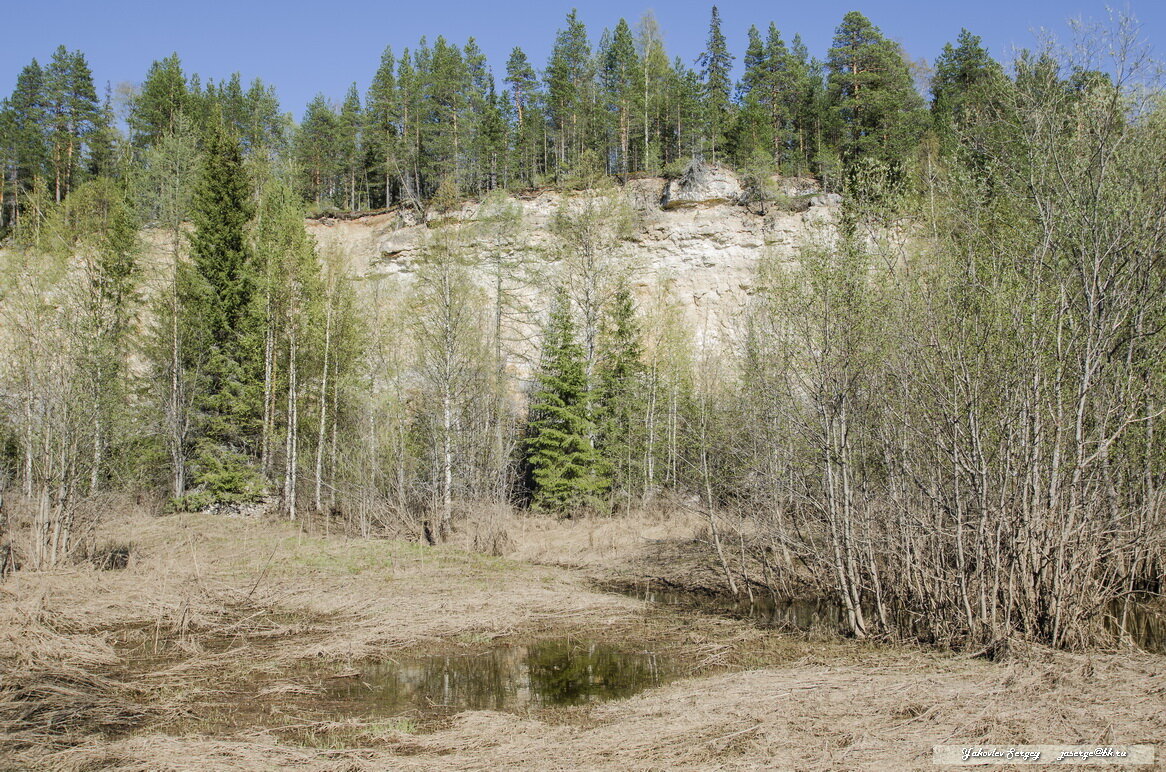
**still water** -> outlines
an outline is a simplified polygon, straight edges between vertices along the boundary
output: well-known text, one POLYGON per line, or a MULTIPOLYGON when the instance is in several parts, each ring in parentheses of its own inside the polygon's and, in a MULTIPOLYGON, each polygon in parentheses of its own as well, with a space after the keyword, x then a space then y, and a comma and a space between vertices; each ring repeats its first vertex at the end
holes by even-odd
MULTIPOLYGON (((663 685, 683 675, 678 663, 659 653, 607 643, 560 638, 519 645, 502 645, 464 655, 412 655, 359 664, 354 672, 323 679, 324 699, 382 714, 414 710, 491 710, 519 712, 627 697, 651 687, 663 685)), ((647 601, 681 608, 685 611, 749 619, 762 626, 781 629, 842 631, 847 619, 839 603, 827 599, 787 600, 759 597, 753 600, 639 588, 625 588, 620 592, 647 601)), ((1127 615, 1126 628, 1134 642, 1147 651, 1166 653, 1166 617, 1157 609, 1138 604, 1127 615)))
POLYGON ((847 622, 845 611, 839 602, 825 598, 795 599, 777 599, 767 595, 755 595, 752 600, 746 596, 739 597, 657 589, 648 585, 615 588, 619 593, 645 601, 679 608, 689 611, 749 620, 762 627, 792 630, 809 630, 817 628, 833 632, 842 632, 847 622))
MULTIPOLYGON (((698 612, 750 620, 762 627, 803 631, 816 629, 844 633, 847 621, 846 612, 838 601, 824 598, 802 599, 775 599, 771 596, 756 595, 752 601, 747 597, 736 598, 725 595, 709 595, 653 589, 649 586, 618 588, 620 593, 651 602, 698 612)), ((1125 630, 1130 642, 1149 653, 1166 654, 1166 608, 1160 603, 1140 602, 1131 604, 1125 615, 1125 630)), ((1103 621, 1106 630, 1116 634, 1122 614, 1121 603, 1115 603, 1103 621)), ((892 619, 906 620, 908 616, 899 609, 893 609, 889 612, 892 619)), ((868 618, 874 618, 874 609, 866 609, 868 618)), ((910 629, 909 621, 904 625, 910 629)))
POLYGON ((359 676, 326 679, 326 697, 338 701, 363 703, 379 711, 445 708, 510 711, 572 705, 630 696, 646 688, 664 684, 677 677, 675 666, 657 653, 630 650, 607 644, 564 639, 553 639, 520 646, 500 646, 472 655, 402 657, 359 665, 359 676))

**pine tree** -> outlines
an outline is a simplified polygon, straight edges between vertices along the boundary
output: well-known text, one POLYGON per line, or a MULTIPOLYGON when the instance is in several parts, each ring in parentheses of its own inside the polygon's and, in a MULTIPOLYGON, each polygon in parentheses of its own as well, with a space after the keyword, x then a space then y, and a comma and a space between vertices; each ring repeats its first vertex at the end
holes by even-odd
POLYGON ((562 180, 574 168, 583 152, 590 129, 587 122, 590 115, 589 104, 593 96, 593 71, 591 49, 584 24, 573 9, 567 16, 567 27, 558 33, 545 74, 547 89, 547 110, 554 129, 556 153, 555 175, 562 180))
POLYGON ((534 507, 563 514, 585 507, 598 507, 608 484, 602 472, 602 460, 593 444, 594 427, 590 415, 590 394, 584 368, 584 351, 576 339, 569 299, 563 290, 555 298, 544 337, 541 362, 531 400, 525 459, 530 470, 534 507))
POLYGON ((923 125, 922 100, 915 90, 911 76, 899 46, 883 36, 879 29, 859 12, 849 12, 837 29, 829 56, 829 88, 839 147, 843 158, 851 167, 864 158, 874 159, 891 168, 900 165, 914 147, 923 125))
POLYGON ((58 203, 66 196, 74 183, 78 170, 83 168, 83 156, 86 140, 99 129, 102 116, 90 70, 83 54, 79 51, 70 52, 63 46, 59 46, 45 72, 45 104, 55 198, 58 203))
POLYGON ((507 184, 509 176, 506 161, 508 148, 506 120, 505 116, 506 100, 495 93, 493 83, 491 85, 479 117, 476 133, 475 153, 480 160, 481 172, 480 188, 485 191, 490 191, 507 184))
POLYGON ((739 169, 752 164, 753 160, 771 144, 771 131, 765 108, 765 49, 759 30, 751 25, 747 35, 748 41, 744 58, 744 74, 737 87, 737 102, 739 106, 733 128, 727 142, 727 148, 739 169))
POLYGON ((421 143, 425 150, 421 169, 425 195, 431 195, 446 177, 452 176, 461 188, 464 181, 464 154, 468 150, 470 133, 467 124, 467 109, 469 102, 469 79, 465 61, 460 49, 439 35, 431 49, 419 49, 420 57, 418 71, 425 85, 424 113, 421 119, 421 143))
POLYGON ((525 120, 527 106, 536 100, 538 85, 537 76, 526 55, 520 47, 514 47, 507 61, 505 82, 510 85, 510 90, 519 123, 525 120))
POLYGON ((763 101, 768 113, 774 162, 780 167, 785 160, 785 149, 789 140, 788 124, 794 111, 796 87, 795 76, 791 54, 775 25, 771 23, 768 29, 765 47, 765 60, 763 86, 763 101))
POLYGON ((988 90, 1005 78, 1003 68, 987 52, 978 36, 971 34, 967 29, 962 29, 957 39, 957 45, 946 44, 935 63, 935 72, 931 85, 932 98, 931 109, 934 127, 949 150, 953 148, 955 142, 954 131, 966 121, 966 113, 982 108, 991 97, 988 90))
POLYGON ((398 64, 398 85, 401 133, 400 158, 401 169, 398 173, 401 184, 403 199, 419 210, 423 207, 425 194, 422 184, 421 168, 423 159, 421 139, 425 108, 425 92, 421 69, 414 64, 414 57, 406 47, 398 64))
POLYGON ((795 34, 790 44, 790 67, 793 92, 791 102, 791 127, 795 173, 803 174, 810 170, 822 149, 823 115, 826 111, 822 67, 819 61, 810 57, 807 48, 799 35, 795 34))
POLYGON ((140 149, 151 145, 167 132, 172 131, 179 115, 190 111, 193 105, 178 55, 174 53, 162 60, 153 62, 139 92, 132 100, 128 122, 134 146, 140 149))
POLYGON ((356 84, 352 83, 347 93, 338 117, 337 150, 344 179, 343 183, 345 207, 350 211, 355 210, 360 206, 358 193, 363 187, 363 139, 361 130, 363 121, 363 113, 356 84))
POLYGON ((15 196, 14 188, 15 184, 15 122, 9 99, 5 99, 0 102, 0 238, 5 233, 9 217, 8 201, 15 196))
POLYGON ((18 226, 23 197, 34 189, 36 180, 45 178, 49 171, 49 153, 47 131, 47 97, 44 71, 35 59, 22 69, 17 78, 16 85, 4 111, 5 136, 4 141, 8 210, 7 225, 18 226))
POLYGON ((245 133, 248 122, 248 109, 243 92, 240 72, 233 72, 225 83, 220 83, 213 101, 218 108, 225 124, 240 141, 241 146, 245 146, 245 133))
POLYGON ((545 123, 539 109, 540 98, 538 76, 522 49, 517 47, 512 50, 507 62, 505 83, 510 86, 509 93, 514 109, 512 146, 514 150, 515 170, 517 179, 532 187, 538 176, 547 167, 544 153, 545 123))
POLYGON ((666 124, 665 133, 667 137, 664 159, 667 162, 694 157, 701 154, 705 122, 705 113, 701 94, 703 90, 699 73, 687 67, 678 56, 674 62, 668 89, 666 124))
POLYGON ((280 112, 280 105, 274 86, 267 86, 257 77, 252 82, 244 98, 246 109, 245 122, 241 130, 241 141, 245 152, 251 157, 268 153, 280 153, 286 149, 287 133, 290 118, 280 112))
POLYGON ((462 114, 459 120, 464 127, 466 139, 463 144, 461 165, 463 170, 463 181, 466 189, 475 194, 491 188, 498 176, 497 125, 498 118, 494 77, 487 64, 486 57, 472 36, 463 47, 462 56, 465 70, 466 96, 462 105, 462 114))
POLYGON ((296 156, 303 178, 303 191, 306 197, 320 206, 327 204, 335 204, 339 188, 341 131, 340 120, 324 95, 319 94, 308 105, 302 122, 296 135, 296 156))

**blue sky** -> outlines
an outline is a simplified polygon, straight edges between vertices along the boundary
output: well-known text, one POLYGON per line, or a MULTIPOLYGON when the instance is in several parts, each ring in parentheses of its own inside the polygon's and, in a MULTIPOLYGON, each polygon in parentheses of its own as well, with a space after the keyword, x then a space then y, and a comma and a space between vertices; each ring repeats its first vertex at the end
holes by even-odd
MULTIPOLYGON (((663 31, 668 52, 691 63, 703 48, 712 2, 672 2, 661 4, 608 0, 497 5, 490 2, 359 0, 331 3, 301 0, 261 3, 248 0, 197 0, 189 2, 125 0, 24 2, 1 0, 0 27, 0 95, 10 94, 18 71, 34 57, 45 64, 58 44, 85 52, 101 93, 105 84, 140 83, 152 61, 177 51, 187 73, 198 72, 204 79, 220 80, 239 70, 246 82, 257 76, 276 86, 284 109, 299 117, 307 101, 320 91, 338 102, 354 80, 363 95, 386 44, 397 52, 426 35, 462 43, 474 35, 500 78, 511 47, 521 45, 540 69, 568 10, 576 6, 594 41, 623 15, 633 26, 643 13, 652 8, 663 31)), ((969 3, 820 0, 816 2, 761 2, 757 0, 729 0, 718 3, 731 48, 739 63, 750 23, 763 29, 773 20, 787 39, 799 31, 814 56, 824 56, 838 22, 848 10, 861 10, 888 36, 902 43, 912 58, 931 61, 963 26, 980 35, 996 58, 1007 60, 1013 48, 1033 45, 1035 29, 1046 28, 1066 39, 1068 18, 1107 19, 1105 2, 1010 0, 984 0, 969 3)), ((1158 0, 1138 0, 1118 6, 1133 12, 1159 57, 1166 42, 1166 4, 1158 0)))

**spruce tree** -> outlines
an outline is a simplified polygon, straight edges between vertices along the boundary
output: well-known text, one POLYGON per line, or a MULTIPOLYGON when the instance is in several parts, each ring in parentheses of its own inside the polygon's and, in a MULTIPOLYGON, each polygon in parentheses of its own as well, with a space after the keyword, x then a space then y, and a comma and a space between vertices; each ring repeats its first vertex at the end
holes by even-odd
POLYGON ((647 409, 645 399, 646 385, 642 339, 631 289, 624 283, 618 289, 608 311, 601 340, 597 374, 596 400, 597 444, 603 460, 603 468, 610 471, 613 496, 628 508, 637 493, 643 494, 645 482, 644 468, 645 443, 642 430, 647 409))
POLYGON ((370 150, 376 155, 375 169, 383 185, 383 205, 388 206, 393 202, 393 183, 398 171, 397 152, 399 141, 400 110, 396 79, 396 61, 391 47, 386 47, 365 99, 365 129, 370 150))
POLYGON ((206 136, 203 161, 193 196, 191 216, 194 228, 190 238, 191 263, 179 274, 179 294, 184 328, 190 330, 190 343, 207 351, 187 350, 187 369, 199 368, 201 372, 191 373, 197 392, 194 482, 203 495, 198 504, 252 499, 263 487, 252 462, 257 443, 262 384, 257 325, 252 304, 256 281, 246 231, 253 212, 251 188, 244 166, 240 145, 219 120, 213 121, 206 136))
POLYGON ((590 393, 585 372, 585 354, 577 339, 569 300, 565 291, 559 291, 555 298, 543 341, 541 364, 536 377, 536 388, 532 396, 526 446, 526 461, 530 471, 534 507, 564 514, 582 507, 598 507, 608 484, 602 472, 602 460, 593 443, 594 427, 591 419, 590 393))
POLYGON ((708 144, 711 155, 716 158, 722 143, 722 137, 729 124, 731 104, 731 68, 734 57, 729 53, 725 37, 722 30, 719 9, 714 5, 712 9, 706 48, 697 61, 701 68, 702 103, 704 122, 704 139, 708 144))
POLYGON ((621 18, 610 38, 610 43, 602 53, 600 74, 603 85, 607 111, 615 117, 615 131, 619 145, 619 159, 616 164, 616 170, 625 176, 633 169, 630 155, 634 102, 636 94, 636 74, 639 70, 634 40, 627 22, 621 18))
POLYGON ((86 160, 86 169, 88 177, 114 177, 133 171, 125 162, 129 159, 119 157, 118 149, 121 143, 121 134, 116 125, 117 121, 113 110, 111 89, 107 82, 105 94, 100 110, 100 116, 94 125, 92 134, 87 138, 88 156, 86 160))
POLYGON ((254 278, 249 273, 249 251, 245 231, 253 213, 251 189, 238 142, 220 122, 211 126, 205 139, 203 162, 193 195, 192 214, 191 255, 196 269, 213 295, 209 296, 210 307, 201 310, 215 343, 223 347, 233 341, 251 298, 254 278))

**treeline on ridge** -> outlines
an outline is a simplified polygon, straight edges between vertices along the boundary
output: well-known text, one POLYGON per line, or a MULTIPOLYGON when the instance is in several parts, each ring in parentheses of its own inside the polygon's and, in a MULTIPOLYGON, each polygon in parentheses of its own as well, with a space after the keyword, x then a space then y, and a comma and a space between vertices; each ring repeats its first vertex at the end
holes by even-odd
POLYGON ((835 191, 844 186, 848 170, 869 162, 898 172, 913 164, 924 136, 948 136, 955 115, 974 106, 977 84, 1004 73, 975 36, 965 31, 936 60, 930 112, 916 89, 916 71, 900 47, 857 11, 845 16, 824 59, 813 57, 796 33, 788 42, 775 25, 749 28, 740 82, 732 82, 733 61, 714 6, 705 49, 693 66, 668 57, 659 27, 649 12, 634 30, 623 18, 593 44, 583 22, 573 10, 556 36, 550 57, 540 73, 520 47, 514 48, 498 78, 473 39, 460 46, 440 37, 396 52, 387 47, 363 97, 353 84, 338 107, 322 94, 311 101, 297 126, 281 109, 273 88, 258 79, 245 88, 238 74, 219 84, 186 75, 176 54, 155 62, 126 106, 126 135, 117 129, 111 93, 99 100, 83 53, 59 48, 45 68, 34 60, 19 75, 14 93, 0 105, 0 227, 11 228, 36 196, 59 201, 79 180, 96 176, 132 176, 146 152, 184 116, 194 127, 205 127, 212 113, 228 123, 248 154, 296 163, 296 189, 317 207, 361 210, 403 203, 423 208, 444 182, 465 195, 576 182, 591 176, 676 173, 694 156, 733 164, 760 187, 769 174, 814 175, 835 191))

